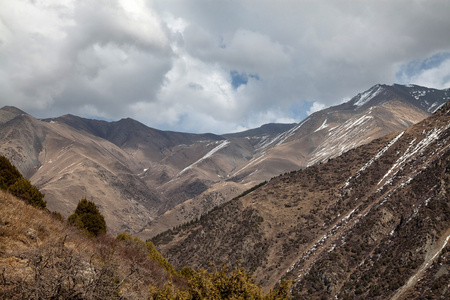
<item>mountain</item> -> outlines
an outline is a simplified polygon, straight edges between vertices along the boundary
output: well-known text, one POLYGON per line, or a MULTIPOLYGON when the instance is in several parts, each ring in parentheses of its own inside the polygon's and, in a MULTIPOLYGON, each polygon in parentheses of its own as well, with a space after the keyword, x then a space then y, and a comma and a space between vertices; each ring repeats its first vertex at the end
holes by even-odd
POLYGON ((56 122, 44 122, 36 119, 26 114, 20 114, 0 126, 0 137, 2 141, 0 148, 1 153, 9 158, 14 165, 38 187, 46 194, 47 208, 60 212, 66 217, 73 212, 77 203, 82 197, 93 198, 102 210, 109 225, 114 232, 138 228, 150 218, 156 216, 156 210, 159 201, 154 191, 145 185, 136 174, 138 167, 134 161, 120 148, 105 140, 56 122))
POLYGON ((268 288, 276 285, 282 279, 293 279, 292 291, 294 299, 369 299, 449 298, 450 232, 450 101, 431 116, 407 129, 382 137, 321 163, 279 176, 216 208, 196 221, 187 223, 158 235, 151 240, 176 268, 186 265, 208 268, 210 262, 219 263, 240 264, 253 273, 257 282, 268 288))
POLYGON ((0 150, 3 155, 9 158, 9 159, 21 172, 25 176, 29 178, 33 175, 40 166, 39 155, 44 148, 42 144, 45 139, 46 131, 40 124, 41 122, 15 108, 7 107, 5 109, 1 109, 0 115, 4 116, 5 122, 0 125, 0 139, 2 142, 0 145, 0 150))
POLYGON ((116 122, 109 122, 97 120, 86 119, 71 115, 67 115, 57 118, 45 119, 46 122, 57 122, 66 124, 75 129, 84 131, 101 138, 109 141, 121 148, 134 155, 142 155, 142 160, 149 159, 154 160, 166 158, 167 154, 165 151, 171 148, 184 144, 188 145, 205 140, 223 140, 223 137, 210 134, 192 134, 164 131, 150 128, 141 123, 130 118, 120 120, 116 122))
MULTIPOLYGON (((143 124, 129 118, 114 122, 109 122, 86 119, 70 115, 66 115, 58 118, 48 119, 43 121, 61 123, 83 132, 87 132, 97 137, 110 142, 121 149, 135 163, 134 173, 139 175, 140 180, 160 194, 159 197, 164 198, 158 209, 163 211, 195 195, 199 194, 206 189, 206 185, 200 179, 187 177, 175 184, 168 186, 161 186, 171 181, 175 175, 197 160, 216 144, 221 142, 225 138, 212 134, 194 134, 163 131, 147 127, 143 124)), ((201 178, 207 181, 208 178, 201 178)))
POLYGON ((157 130, 129 118, 113 122, 86 119, 71 115, 48 119, 38 120, 16 108, 6 107, 0 109, 0 154, 7 156, 25 176, 45 193, 48 207, 61 212, 66 217, 72 213, 81 196, 96 201, 104 215, 111 231, 117 233, 124 231, 137 234, 142 238, 149 238, 165 230, 192 220, 238 195, 255 184, 280 174, 300 169, 322 162, 386 134, 401 130, 423 119, 449 99, 449 90, 436 90, 418 86, 376 85, 367 91, 356 96, 348 102, 313 114, 298 124, 268 124, 256 129, 223 135, 183 133, 157 130))
POLYGON ((294 123, 290 124, 285 124, 272 123, 268 124, 265 124, 258 128, 248 130, 241 132, 236 133, 232 133, 221 135, 227 139, 240 138, 248 138, 262 136, 274 135, 283 133, 290 130, 291 129, 297 125, 297 124, 294 123))
POLYGON ((257 141, 257 145, 254 157, 239 170, 231 175, 239 179, 244 176, 248 181, 254 178, 261 181, 267 176, 257 176, 263 170, 272 169, 271 176, 288 171, 315 164, 337 156, 353 148, 390 133, 404 129, 422 120, 450 99, 450 91, 424 88, 419 86, 385 85, 376 85, 363 93, 359 94, 346 103, 314 113, 291 129, 284 132, 271 139, 261 137, 257 141), (277 167, 281 165, 290 165, 290 170, 277 167), (245 176, 251 173, 253 176, 245 176))
POLYGON ((154 219, 150 224, 142 229, 138 234, 143 238, 149 238, 158 233, 197 218, 217 205, 225 202, 254 185, 278 175, 296 170, 328 160, 356 147, 388 134, 404 129, 424 119, 450 99, 450 89, 440 90, 411 85, 407 86, 397 85, 376 85, 368 90, 357 95, 347 102, 315 113, 294 126, 290 125, 284 132, 269 131, 257 132, 263 128, 236 134, 225 135, 227 146, 221 149, 193 169, 201 173, 209 164, 223 160, 232 146, 245 150, 245 156, 241 157, 230 172, 222 172, 218 175, 223 179, 216 183, 199 195, 184 202, 154 219))
POLYGON ((0 111, 0 124, 3 124, 16 117, 17 116, 26 114, 26 113, 15 107, 9 106, 4 106, 0 111))

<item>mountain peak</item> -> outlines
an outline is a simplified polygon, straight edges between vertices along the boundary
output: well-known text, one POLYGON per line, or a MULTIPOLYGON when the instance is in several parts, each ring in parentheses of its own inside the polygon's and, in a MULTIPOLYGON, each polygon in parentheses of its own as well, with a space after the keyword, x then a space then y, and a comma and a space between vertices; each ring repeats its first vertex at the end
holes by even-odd
POLYGON ((360 93, 352 99, 354 105, 358 107, 360 107, 364 105, 369 102, 381 93, 382 93, 386 86, 378 84, 366 91, 362 93, 360 93))
POLYGON ((393 100, 397 100, 401 98, 413 105, 422 109, 429 113, 433 113, 446 102, 450 100, 450 89, 446 89, 440 90, 412 84, 405 85, 397 84, 390 85, 382 84, 377 84, 366 91, 355 96, 348 103, 357 108, 379 105, 382 105, 393 100))
POLYGON ((16 114, 17 115, 21 114, 25 114, 25 112, 21 110, 16 107, 12 106, 5 106, 1 108, 0 111, 4 111, 16 114))
POLYGON ((23 115, 27 115, 27 114, 16 107, 12 106, 5 106, 1 108, 0 109, 0 124, 3 124, 13 119, 18 116, 23 115))
POLYGON ((6 123, 17 116, 21 115, 26 114, 26 113, 19 109, 13 106, 5 106, 0 109, 0 124, 6 123))

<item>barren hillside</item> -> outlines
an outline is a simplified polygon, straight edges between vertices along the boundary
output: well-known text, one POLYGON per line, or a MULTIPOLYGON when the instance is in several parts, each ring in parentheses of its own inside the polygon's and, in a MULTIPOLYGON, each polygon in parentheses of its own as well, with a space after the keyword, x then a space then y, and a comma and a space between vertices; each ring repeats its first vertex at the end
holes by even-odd
POLYGON ((313 114, 298 124, 268 124, 256 129, 221 136, 212 134, 193 134, 156 130, 129 118, 113 122, 86 119, 70 115, 44 120, 38 120, 14 107, 5 107, 0 110, 0 153, 6 156, 36 185, 45 193, 49 208, 60 212, 66 217, 71 213, 80 199, 86 197, 98 203, 113 234, 125 231, 136 234, 145 239, 199 217, 218 205, 226 202, 252 186, 274 176, 324 162, 353 148, 367 143, 386 134, 405 129, 409 126, 422 120, 449 99, 449 90, 439 90, 416 86, 377 85, 344 103, 313 114))
MULTIPOLYGON (((298 124, 278 134, 262 133, 255 131, 226 135, 228 145, 191 170, 194 174, 209 168, 217 170, 217 163, 233 157, 228 155, 233 146, 241 145, 245 141, 247 150, 245 160, 241 159, 228 174, 223 172, 217 175, 222 179, 213 183, 209 189, 159 216, 137 234, 144 238, 149 238, 158 233, 197 218, 218 204, 223 203, 254 185, 278 175, 326 161, 347 151, 390 133, 405 129, 422 120, 450 99, 450 91, 430 89, 418 86, 386 85, 377 85, 362 93, 357 95, 346 103, 314 113, 298 124)), ((216 174, 210 173, 212 179, 216 174)))
POLYGON ((294 279, 293 294, 296 299, 327 298, 385 299, 390 297, 408 299, 427 294, 430 298, 448 297, 448 279, 450 220, 450 104, 448 103, 432 116, 405 130, 375 140, 366 145, 354 149, 326 162, 273 178, 266 184, 246 195, 229 202, 201 217, 198 221, 181 226, 157 236, 153 240, 165 256, 176 266, 189 265, 207 267, 209 262, 240 263, 255 274, 256 280, 267 287, 273 286, 283 278, 294 279))

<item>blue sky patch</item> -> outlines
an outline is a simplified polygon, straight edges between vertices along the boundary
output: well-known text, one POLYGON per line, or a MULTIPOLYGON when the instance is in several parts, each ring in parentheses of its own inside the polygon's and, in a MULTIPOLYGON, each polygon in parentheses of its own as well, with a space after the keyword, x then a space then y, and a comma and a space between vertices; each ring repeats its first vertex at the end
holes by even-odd
POLYGON ((240 73, 236 71, 232 70, 234 71, 230 71, 231 81, 231 83, 234 89, 237 89, 239 86, 244 85, 248 83, 249 78, 253 78, 254 79, 259 80, 259 76, 256 74, 248 74, 244 72, 240 73))
MULTIPOLYGON (((414 60, 406 64, 401 66, 400 70, 396 74, 396 79, 401 82, 421 73, 426 70, 432 69, 440 66, 446 60, 450 59, 450 52, 441 52, 427 58, 423 60, 414 60)), ((410 82, 405 82, 408 83, 410 82)))

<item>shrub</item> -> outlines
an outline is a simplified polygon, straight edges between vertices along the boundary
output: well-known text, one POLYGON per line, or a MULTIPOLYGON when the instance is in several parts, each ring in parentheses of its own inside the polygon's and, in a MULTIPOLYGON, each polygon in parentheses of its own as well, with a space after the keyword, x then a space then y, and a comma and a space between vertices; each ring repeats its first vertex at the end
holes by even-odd
POLYGON ((12 194, 17 197, 34 206, 40 208, 46 208, 46 201, 42 199, 44 198, 44 194, 39 191, 36 187, 32 185, 28 179, 24 178, 14 165, 13 166, 7 158, 3 156, 0 156, 0 188, 3 190, 8 190, 12 194))
POLYGON ((106 233, 106 223, 103 216, 98 209, 94 202, 88 201, 85 197, 80 200, 74 213, 69 216, 68 220, 69 224, 73 225, 82 230, 86 231, 90 234, 96 236, 103 233, 106 233))
POLYGON ((0 156, 0 187, 4 190, 5 190, 10 186, 15 183, 17 179, 22 177, 21 173, 19 172, 15 166, 13 166, 7 158, 3 156, 0 156))
POLYGON ((202 269, 195 271, 187 267, 183 268, 180 272, 181 275, 186 277, 188 281, 185 289, 178 289, 169 281, 164 287, 160 288, 154 286, 150 286, 151 299, 155 300, 158 299, 255 299, 268 300, 289 299, 290 281, 282 281, 277 289, 271 290, 268 294, 264 294, 261 287, 255 284, 251 275, 242 268, 238 267, 231 269, 224 265, 222 267, 211 272, 202 269))
POLYGON ((46 201, 42 199, 44 198, 44 194, 40 192, 37 188, 32 185, 28 179, 21 177, 13 184, 9 188, 10 193, 26 202, 31 205, 40 208, 46 208, 46 201))
POLYGON ((130 234, 125 233, 121 233, 115 238, 118 240, 126 243, 129 245, 133 243, 139 245, 146 253, 152 260, 156 262, 164 268, 168 273, 172 275, 176 274, 176 270, 174 268, 162 255, 155 247, 153 243, 149 241, 145 242, 136 237, 134 237, 130 234))
POLYGON ((54 211, 50 213, 50 215, 52 218, 61 222, 64 222, 64 218, 61 213, 57 212, 58 211, 54 211))

